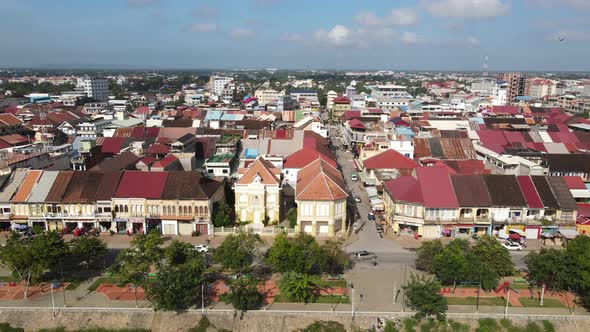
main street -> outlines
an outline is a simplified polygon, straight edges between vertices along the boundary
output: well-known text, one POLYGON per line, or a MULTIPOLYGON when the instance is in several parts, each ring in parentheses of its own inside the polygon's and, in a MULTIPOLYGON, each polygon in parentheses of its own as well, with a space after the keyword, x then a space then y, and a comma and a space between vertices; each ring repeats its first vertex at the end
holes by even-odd
MULTIPOLYGON (((355 203, 360 215, 360 219, 356 222, 360 229, 357 234, 352 235, 345 248, 345 252, 352 252, 360 250, 366 250, 374 253, 377 257, 378 267, 385 268, 402 268, 406 265, 413 268, 415 263, 416 256, 415 251, 408 248, 415 248, 417 245, 414 239, 407 236, 400 237, 400 240, 380 236, 375 227, 375 221, 368 221, 368 213, 371 209, 367 193, 360 179, 357 181, 352 181, 351 174, 355 172, 353 155, 350 151, 343 149, 340 139, 341 135, 335 128, 331 128, 331 138, 337 138, 332 140, 332 144, 337 147, 336 152, 337 161, 340 166, 347 185, 352 196, 361 198, 361 203, 355 203), (412 246, 404 246, 404 243, 412 243, 412 246)), ((528 251, 512 251, 510 253, 513 261, 517 269, 526 268, 523 259, 528 251)), ((369 266, 370 262, 360 262, 361 267, 365 265, 369 266)))

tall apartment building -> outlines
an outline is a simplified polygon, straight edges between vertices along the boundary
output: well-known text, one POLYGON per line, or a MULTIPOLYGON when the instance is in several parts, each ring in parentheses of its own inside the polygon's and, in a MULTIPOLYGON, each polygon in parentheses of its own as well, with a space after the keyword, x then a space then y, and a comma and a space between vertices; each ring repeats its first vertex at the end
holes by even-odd
POLYGON ((378 85, 372 88, 371 96, 377 98, 381 97, 394 98, 406 98, 411 97, 406 90, 406 86, 394 85, 389 84, 385 85, 378 85))
POLYGON ((501 73, 497 75, 497 80, 505 82, 508 84, 507 93, 507 103, 510 104, 516 101, 516 96, 525 96, 526 84, 526 79, 521 73, 517 73, 513 72, 514 73, 501 73))
POLYGON ((533 78, 526 81, 525 95, 530 96, 533 98, 541 98, 547 96, 552 96, 556 94, 556 86, 557 88, 556 82, 548 79, 538 78, 533 78))
POLYGON ((84 91, 88 97, 93 98, 100 102, 104 102, 108 101, 109 91, 109 84, 106 78, 93 77, 89 77, 85 76, 77 79, 77 86, 79 90, 84 91))
POLYGON ((258 103, 260 106, 264 106, 267 104, 272 103, 276 103, 278 99, 281 94, 280 92, 273 89, 259 89, 255 91, 255 97, 258 98, 258 103))
POLYGON ((233 77, 229 77, 217 76, 214 75, 210 77, 209 84, 209 88, 211 92, 218 96, 221 96, 226 85, 233 81, 233 77))

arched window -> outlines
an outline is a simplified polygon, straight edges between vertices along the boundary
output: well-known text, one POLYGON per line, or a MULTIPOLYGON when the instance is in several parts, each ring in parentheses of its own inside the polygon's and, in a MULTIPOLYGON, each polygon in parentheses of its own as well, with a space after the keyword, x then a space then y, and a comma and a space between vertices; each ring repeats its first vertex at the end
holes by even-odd
POLYGON ((204 208, 204 214, 208 214, 208 208, 206 205, 204 208))
POLYGON ((129 211, 128 205, 124 205, 124 212, 126 213, 130 212, 129 211))
POLYGON ((202 215, 203 213, 203 207, 201 206, 199 206, 199 214, 202 215))
POLYGON ((118 213, 119 211, 119 205, 115 205, 115 212, 118 213))

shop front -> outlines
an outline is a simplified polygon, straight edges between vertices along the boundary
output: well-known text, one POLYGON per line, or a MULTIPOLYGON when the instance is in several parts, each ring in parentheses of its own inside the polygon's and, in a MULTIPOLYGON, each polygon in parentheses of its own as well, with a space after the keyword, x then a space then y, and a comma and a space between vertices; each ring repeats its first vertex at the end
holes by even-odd
POLYGON ((486 235, 490 235, 491 233, 491 228, 492 228, 491 224, 488 223, 490 222, 486 222, 478 223, 476 220, 476 222, 474 225, 474 233, 478 235, 479 236, 486 235))
POLYGON ((162 219, 161 224, 162 230, 162 234, 165 235, 178 235, 178 229, 177 220, 172 220, 162 219))
POLYGON ((114 219, 115 225, 115 232, 118 234, 124 234, 128 231, 127 230, 128 219, 122 218, 116 218, 114 219))
POLYGON ((146 227, 145 219, 141 217, 132 217, 128 219, 128 231, 132 234, 143 234, 145 233, 146 227))
POLYGON ((166 234, 163 230, 163 223, 161 219, 157 218, 146 218, 146 231, 149 232, 153 230, 155 230, 161 233, 162 234, 166 234))

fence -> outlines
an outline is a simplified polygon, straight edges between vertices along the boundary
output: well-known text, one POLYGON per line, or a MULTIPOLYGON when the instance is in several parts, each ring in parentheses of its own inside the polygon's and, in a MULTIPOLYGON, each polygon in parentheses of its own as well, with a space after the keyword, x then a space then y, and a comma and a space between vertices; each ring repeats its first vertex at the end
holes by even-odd
POLYGON ((256 234, 273 236, 282 233, 287 233, 288 235, 295 234, 295 229, 277 226, 267 227, 245 226, 235 226, 231 227, 213 227, 214 235, 223 235, 239 233, 256 233, 256 234))

